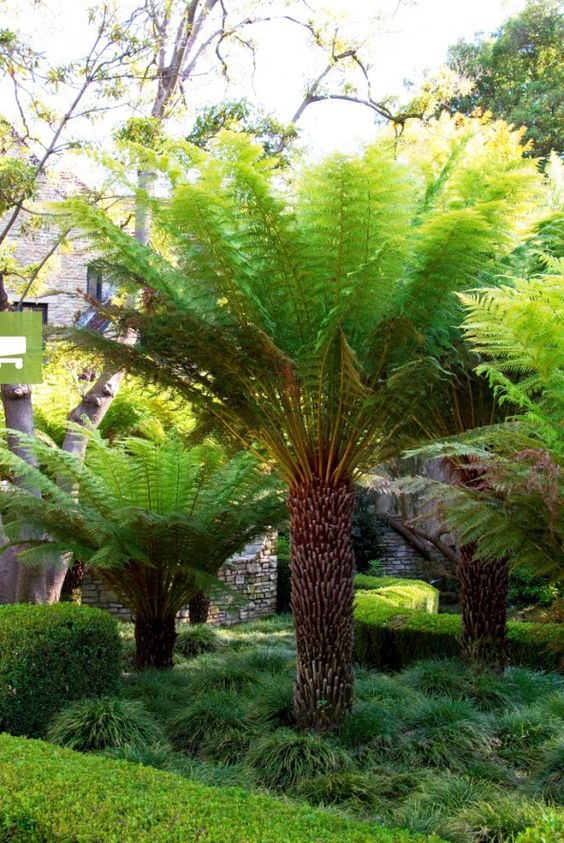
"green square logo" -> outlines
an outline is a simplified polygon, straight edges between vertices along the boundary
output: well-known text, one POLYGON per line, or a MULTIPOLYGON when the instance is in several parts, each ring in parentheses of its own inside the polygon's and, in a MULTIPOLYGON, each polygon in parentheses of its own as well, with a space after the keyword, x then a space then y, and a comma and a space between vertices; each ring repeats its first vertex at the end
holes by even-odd
POLYGON ((40 312, 26 311, 0 312, 0 384, 35 384, 42 382, 42 316, 40 312))

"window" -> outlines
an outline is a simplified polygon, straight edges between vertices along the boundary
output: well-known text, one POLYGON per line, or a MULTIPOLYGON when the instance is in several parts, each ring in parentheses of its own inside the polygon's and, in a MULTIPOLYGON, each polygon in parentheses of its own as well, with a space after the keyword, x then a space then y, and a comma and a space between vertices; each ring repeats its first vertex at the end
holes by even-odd
POLYGON ((103 282, 102 272, 94 263, 87 266, 87 294, 93 298, 100 300, 102 300, 103 282))
MULTIPOLYGON (((48 303, 42 303, 26 302, 24 301, 21 305, 21 309, 25 311, 37 311, 41 312, 42 316, 42 323, 46 325, 48 321, 48 303)), ((14 302, 14 307, 18 306, 20 302, 14 302)))

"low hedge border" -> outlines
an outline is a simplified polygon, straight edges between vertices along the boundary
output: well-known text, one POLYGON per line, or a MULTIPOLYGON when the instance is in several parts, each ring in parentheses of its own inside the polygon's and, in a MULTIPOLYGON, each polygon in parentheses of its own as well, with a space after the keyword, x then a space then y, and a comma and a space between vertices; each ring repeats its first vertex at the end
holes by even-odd
POLYGON ((299 843, 334 843, 345 840, 349 843, 391 843, 440 842, 438 837, 385 828, 374 823, 349 820, 321 810, 283 802, 272 797, 235 788, 216 788, 185 780, 175 775, 126 762, 61 749, 39 741, 0 735, 0 841, 14 843, 160 843, 299 843))
MULTIPOLYGON (((383 600, 376 600, 371 591, 358 591, 356 595, 355 612, 355 659, 363 665, 384 670, 398 670, 419 659, 459 657, 460 653, 459 639, 461 628, 460 615, 436 614, 385 604, 383 600)), ((560 624, 540 624, 510 621, 508 627, 509 659, 510 663, 538 670, 564 670, 564 627, 560 624)))
POLYGON ((119 685, 121 665, 121 643, 116 620, 109 614, 101 610, 64 603, 53 605, 39 605, 21 604, 0 606, 0 730, 20 735, 37 736, 43 735, 52 716, 67 703, 88 696, 114 695, 119 685))
POLYGON ((392 606, 420 610, 430 613, 438 613, 439 591, 431 585, 420 580, 397 578, 385 576, 381 577, 359 574, 355 578, 355 590, 378 592, 373 595, 392 606))

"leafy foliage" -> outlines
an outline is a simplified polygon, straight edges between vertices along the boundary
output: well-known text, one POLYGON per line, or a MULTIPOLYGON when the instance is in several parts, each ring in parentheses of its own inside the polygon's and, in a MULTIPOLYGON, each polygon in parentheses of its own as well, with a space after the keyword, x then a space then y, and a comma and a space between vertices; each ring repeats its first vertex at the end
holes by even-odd
POLYGON ((115 694, 118 688, 120 673, 120 642, 116 621, 107 613, 100 610, 68 604, 50 605, 6 605, 0 607, 0 730, 30 736, 43 736, 51 717, 68 703, 86 697, 115 694))
POLYGON ((492 112, 494 117, 504 119, 513 124, 527 127, 526 139, 532 142, 532 153, 547 157, 551 150, 562 151, 561 127, 563 118, 561 96, 564 80, 561 58, 561 46, 564 35, 564 25, 561 6, 558 0, 529 0, 524 9, 516 15, 508 19, 492 37, 471 42, 460 41, 449 50, 448 65, 473 82, 471 92, 454 97, 448 104, 451 109, 468 115, 477 109, 492 112))
POLYGON ((111 448, 99 435, 91 433, 86 463, 40 440, 25 440, 40 460, 40 471, 4 449, 0 454, 1 465, 25 479, 25 485, 3 490, 0 500, 6 532, 17 541, 22 522, 27 525, 29 538, 19 557, 27 562, 70 551, 97 569, 137 618, 175 615, 201 584, 208 585, 226 559, 279 519, 284 507, 274 482, 258 468, 255 459, 243 453, 227 460, 219 447, 209 443, 187 450, 175 439, 159 443, 130 438, 111 448), (40 499, 34 493, 37 489, 44 493, 40 499))
POLYGON ((171 202, 154 204, 154 225, 166 235, 167 255, 136 244, 99 211, 75 204, 70 205, 115 279, 131 287, 150 286, 158 293, 158 308, 150 315, 115 306, 103 310, 110 320, 135 327, 143 341, 133 347, 96 336, 81 337, 117 362, 175 388, 205 413, 200 424, 218 424, 247 445, 259 443, 291 485, 316 476, 332 483, 384 457, 413 426, 414 397, 441 373, 434 362, 449 340, 459 306, 452 291, 472 288, 481 272, 510 250, 539 188, 533 165, 523 160, 519 137, 502 125, 469 121, 457 125, 445 118, 433 126, 423 142, 417 133, 405 139, 398 156, 395 142, 384 140, 357 159, 335 157, 305 173, 288 196, 274 186, 272 166, 242 136, 222 134, 212 155, 189 148, 189 167, 184 180, 178 177, 171 202))
POLYGON ((178 635, 175 642, 175 652, 187 658, 192 658, 206 652, 213 652, 219 649, 220 645, 220 641, 216 631, 211 627, 204 624, 199 624, 194 626, 184 625, 178 635))
POLYGON ((561 562, 564 557, 564 520, 562 516, 564 496, 564 371, 564 332, 563 327, 564 276, 548 273, 537 278, 514 280, 514 284, 461 297, 468 311, 465 333, 481 356, 490 359, 478 366, 478 372, 486 376, 500 403, 519 413, 504 424, 471 431, 464 435, 420 448, 415 453, 429 457, 447 456, 453 461, 470 460, 476 481, 472 484, 448 486, 437 481, 422 480, 403 484, 403 488, 424 490, 432 500, 440 501, 441 510, 462 543, 475 543, 477 555, 482 559, 510 558, 514 565, 561 579, 564 572, 561 562))

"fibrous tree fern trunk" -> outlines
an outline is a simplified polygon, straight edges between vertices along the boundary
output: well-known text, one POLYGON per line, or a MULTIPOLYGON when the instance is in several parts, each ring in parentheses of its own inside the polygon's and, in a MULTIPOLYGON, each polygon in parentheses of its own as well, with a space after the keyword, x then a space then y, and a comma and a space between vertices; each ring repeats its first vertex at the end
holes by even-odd
POLYGON ((462 623, 462 658, 477 669, 503 670, 507 655, 506 620, 507 597, 509 582, 509 569, 507 560, 484 561, 474 557, 474 545, 465 545, 460 549, 457 573, 460 588, 462 623))
POLYGON ((210 605, 210 597, 204 590, 199 590, 190 601, 188 606, 189 612, 189 622, 193 625, 206 623, 208 618, 210 605))
POLYGON ((354 557, 351 540, 351 526, 354 498, 353 486, 347 479, 332 485, 317 478, 313 481, 293 486, 289 496, 290 524, 292 553, 291 570, 291 602, 296 633, 297 653, 297 671, 294 694, 294 713, 298 727, 322 732, 334 730, 341 726, 345 712, 352 706, 353 597, 354 557))
POLYGON ((173 668, 173 653, 176 637, 175 614, 169 614, 161 616, 136 616, 134 621, 135 629, 136 655, 135 660, 137 670, 157 669, 162 670, 173 668))

